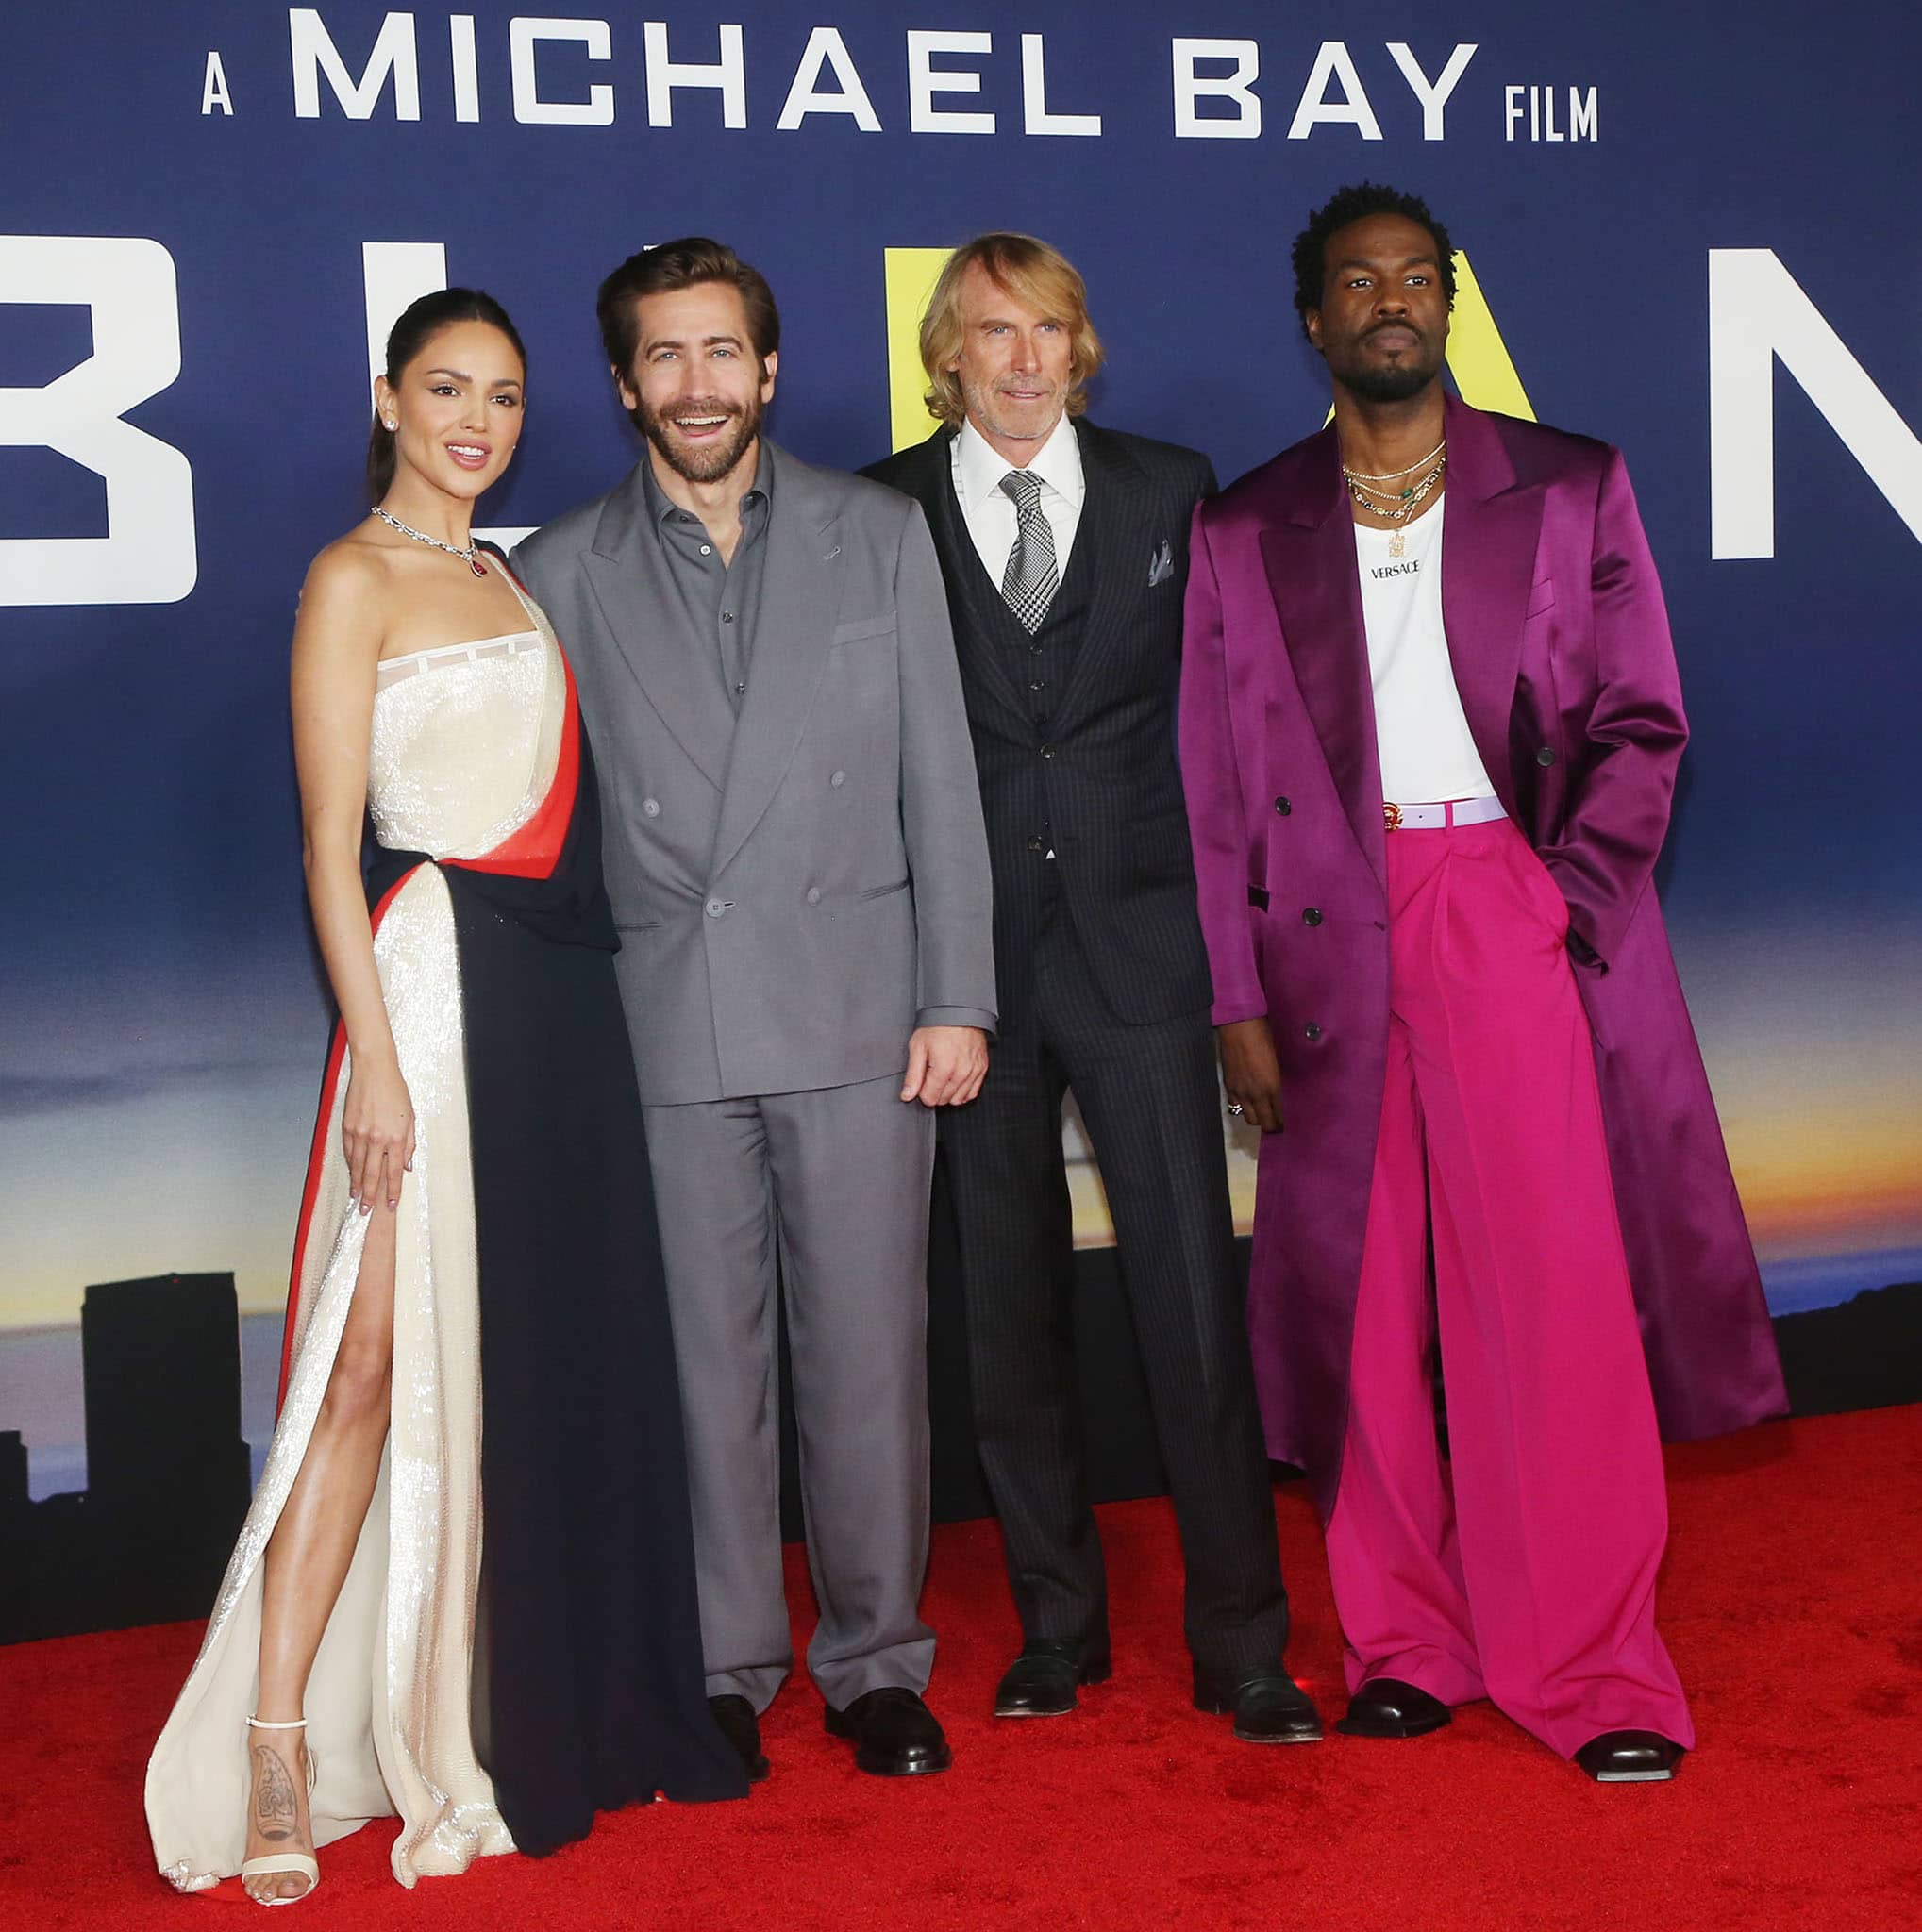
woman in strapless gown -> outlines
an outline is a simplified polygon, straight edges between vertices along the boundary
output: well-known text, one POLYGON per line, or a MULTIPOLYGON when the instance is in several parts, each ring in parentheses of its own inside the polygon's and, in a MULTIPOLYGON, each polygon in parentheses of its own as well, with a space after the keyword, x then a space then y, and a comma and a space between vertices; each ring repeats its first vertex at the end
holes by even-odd
POLYGON ((313 1850, 379 1816, 398 1816, 392 1868, 404 1886, 503 1851, 545 1852, 587 1833, 596 1811, 664 1794, 686 1801, 744 1794, 744 1771, 706 1708, 679 1405, 643 1131, 610 954, 617 943, 600 880, 596 787, 569 667, 544 618, 497 559, 473 547, 468 516, 519 439, 525 356, 511 324, 491 297, 458 289, 422 298, 395 325, 376 398, 370 519, 315 559, 294 637, 294 732, 314 925, 342 1017, 326 1069, 295 1245, 278 1422, 261 1479, 191 1674, 153 1753, 145 1785, 149 1827, 161 1875, 191 1892, 238 1874, 259 1903, 293 1904, 320 1882, 313 1850), (362 881, 363 807, 378 847, 362 881))

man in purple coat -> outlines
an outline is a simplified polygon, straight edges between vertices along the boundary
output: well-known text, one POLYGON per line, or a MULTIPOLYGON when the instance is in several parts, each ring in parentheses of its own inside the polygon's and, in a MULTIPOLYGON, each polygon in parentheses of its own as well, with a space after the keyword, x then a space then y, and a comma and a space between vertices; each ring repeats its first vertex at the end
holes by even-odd
POLYGON ((1757 1272, 1651 883, 1686 731, 1663 597, 1619 452, 1587 439, 1467 408, 1440 386, 1454 280, 1450 242, 1421 201, 1369 185, 1338 192, 1295 244, 1297 309, 1332 378, 1335 421, 1197 508, 1187 602, 1180 742, 1229 1108, 1262 1129, 1249 1317, 1269 1451, 1314 1478, 1346 1648, 1349 1735, 1409 1738, 1446 1724, 1451 1706, 1483 1696, 1601 1781, 1666 1779, 1694 1738, 1682 1691, 1654 1624, 1653 1590, 1667 1533, 1660 1438, 1707 1435, 1781 1412, 1786 1403, 1757 1272), (1446 1381, 1448 1457, 1437 1442, 1431 1374, 1437 1349, 1446 1381))

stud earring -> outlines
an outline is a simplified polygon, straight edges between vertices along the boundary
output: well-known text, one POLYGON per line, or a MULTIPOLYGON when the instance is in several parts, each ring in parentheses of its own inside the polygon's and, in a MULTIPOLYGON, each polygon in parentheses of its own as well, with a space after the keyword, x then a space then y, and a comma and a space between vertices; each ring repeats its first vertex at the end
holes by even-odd
POLYGON ((384 420, 384 425, 387 430, 391 432, 394 431, 397 427, 397 423, 395 419, 389 418, 384 420))

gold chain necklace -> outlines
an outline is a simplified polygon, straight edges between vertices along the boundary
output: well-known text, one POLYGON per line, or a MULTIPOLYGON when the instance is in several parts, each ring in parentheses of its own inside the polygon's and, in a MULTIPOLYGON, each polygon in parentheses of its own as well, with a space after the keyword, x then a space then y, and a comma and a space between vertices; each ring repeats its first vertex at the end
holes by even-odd
POLYGON ((1351 481, 1364 483, 1382 483, 1389 482, 1424 469, 1446 450, 1446 437, 1433 449, 1421 458, 1394 472, 1370 475, 1355 472, 1344 465, 1345 474, 1351 481))
POLYGON ((1396 492, 1369 489, 1369 479, 1344 467, 1343 474, 1351 498, 1361 508, 1397 526, 1393 532, 1387 553, 1392 558, 1405 556, 1407 523, 1440 481, 1446 467, 1446 449, 1430 455, 1435 458, 1429 472, 1417 483, 1396 492), (1391 507, 1370 500, 1374 497, 1390 498, 1391 507))

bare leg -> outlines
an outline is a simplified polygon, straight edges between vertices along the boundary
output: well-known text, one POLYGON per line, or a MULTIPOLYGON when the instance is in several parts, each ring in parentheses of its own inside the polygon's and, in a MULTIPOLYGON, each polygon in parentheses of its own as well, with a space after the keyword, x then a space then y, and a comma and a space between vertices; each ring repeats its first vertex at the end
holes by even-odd
MULTIPOLYGON (((309 1674, 356 1547, 377 1476, 390 1420, 396 1221, 383 1201, 370 1215, 358 1281, 326 1391, 301 1466, 264 1555, 257 1716, 273 1722, 300 1719, 309 1674)), ((307 1753, 302 1731, 250 1730, 247 1857, 312 1849, 307 1793, 307 1753)), ((300 1897, 309 1883, 301 1874, 252 1876, 245 1887, 255 1899, 300 1897)))

